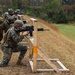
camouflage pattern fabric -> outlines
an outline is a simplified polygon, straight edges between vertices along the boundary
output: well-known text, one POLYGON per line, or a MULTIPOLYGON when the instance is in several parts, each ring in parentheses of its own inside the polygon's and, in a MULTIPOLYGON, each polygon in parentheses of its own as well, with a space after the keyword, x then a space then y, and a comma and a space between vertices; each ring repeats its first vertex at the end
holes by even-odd
POLYGON ((9 22, 9 24, 15 23, 13 22, 17 19, 16 18, 14 14, 11 15, 7 12, 5 12, 3 16, 4 20, 8 22, 9 22))
POLYGON ((13 52, 20 52, 19 59, 22 60, 23 59, 25 54, 27 51, 27 46, 24 45, 19 43, 21 41, 23 41, 21 40, 25 37, 23 35, 19 35, 19 33, 15 31, 17 30, 13 27, 11 28, 7 31, 7 32, 6 36, 4 37, 6 37, 4 42, 1 46, 3 53, 4 54, 2 63, 7 65, 9 62, 11 58, 13 52))
POLYGON ((8 19, 7 18, 8 12, 5 12, 3 15, 4 20, 8 19))
POLYGON ((0 30, 0 42, 2 40, 3 36, 3 30, 0 30))
POLYGON ((2 27, 5 33, 6 33, 9 28, 12 27, 9 23, 10 22, 4 21, 2 25, 2 27))
POLYGON ((2 40, 3 36, 3 29, 1 28, 3 28, 2 24, 3 26, 3 19, 4 18, 0 17, 0 42, 2 40))

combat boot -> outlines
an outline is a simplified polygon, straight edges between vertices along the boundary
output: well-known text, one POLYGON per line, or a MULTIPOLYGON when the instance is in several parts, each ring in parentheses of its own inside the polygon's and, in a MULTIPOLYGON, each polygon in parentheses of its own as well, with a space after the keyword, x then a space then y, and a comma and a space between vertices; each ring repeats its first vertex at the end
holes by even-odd
POLYGON ((26 63, 22 63, 20 59, 19 59, 16 64, 19 65, 27 66, 26 65, 26 63))
POLYGON ((0 62, 0 67, 6 67, 8 65, 3 63, 3 62, 0 62))

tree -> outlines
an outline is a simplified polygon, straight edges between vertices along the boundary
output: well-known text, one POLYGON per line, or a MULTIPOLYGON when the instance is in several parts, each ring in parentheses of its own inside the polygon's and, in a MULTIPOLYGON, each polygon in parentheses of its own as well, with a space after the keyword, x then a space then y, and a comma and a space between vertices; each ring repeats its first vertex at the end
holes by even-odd
POLYGON ((60 9, 61 5, 61 0, 46 0, 44 6, 44 10, 45 8, 48 12, 50 10, 54 11, 58 11, 60 9))
POLYGON ((68 19, 66 13, 62 10, 60 10, 53 18, 54 22, 59 23, 68 23, 68 19))

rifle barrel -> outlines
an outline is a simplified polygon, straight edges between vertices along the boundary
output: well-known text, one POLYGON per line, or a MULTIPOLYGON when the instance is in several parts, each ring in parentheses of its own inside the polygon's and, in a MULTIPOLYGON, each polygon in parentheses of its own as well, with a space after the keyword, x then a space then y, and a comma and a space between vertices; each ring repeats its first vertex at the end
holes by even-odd
POLYGON ((38 27, 37 31, 49 31, 49 29, 39 28, 38 27))

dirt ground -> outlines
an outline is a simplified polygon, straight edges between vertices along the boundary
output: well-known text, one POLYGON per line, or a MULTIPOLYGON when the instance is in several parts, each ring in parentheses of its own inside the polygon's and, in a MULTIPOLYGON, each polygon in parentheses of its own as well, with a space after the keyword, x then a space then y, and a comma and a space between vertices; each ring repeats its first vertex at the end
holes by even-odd
MULTIPOLYGON (((38 19, 38 27, 43 27, 41 28, 49 29, 49 31, 44 31, 38 32, 38 48, 46 55, 50 58, 57 58, 71 71, 67 72, 63 72, 60 74, 59 74, 55 72, 42 72, 32 73, 32 71, 30 65, 28 61, 29 61, 29 49, 27 52, 22 62, 25 63, 26 63, 27 66, 20 66, 16 65, 17 60, 19 55, 19 53, 13 53, 13 54, 8 66, 6 67, 0 67, 0 75, 75 75, 75 57, 74 59, 75 55, 75 43, 68 39, 67 39, 62 35, 60 33, 56 27, 52 24, 48 24, 48 23, 42 20, 38 19)), ((42 62, 38 62, 38 66, 36 67, 41 68, 41 67, 44 68, 49 68, 49 67, 46 63, 42 62)), ((1 49, 0 51, 0 61, 2 61, 2 59, 3 55, 1 49)), ((29 21, 30 19, 30 17, 26 15, 25 14, 24 18, 29 21)))

